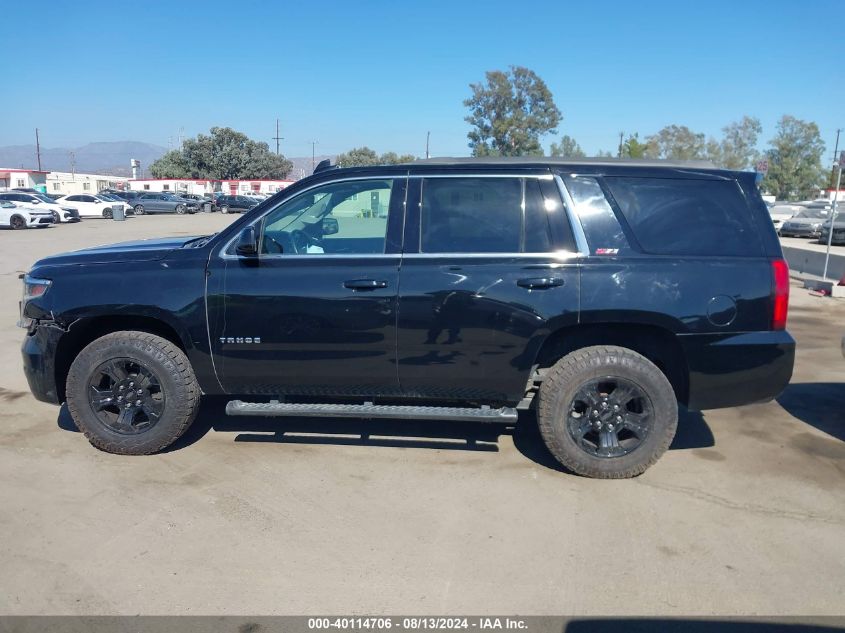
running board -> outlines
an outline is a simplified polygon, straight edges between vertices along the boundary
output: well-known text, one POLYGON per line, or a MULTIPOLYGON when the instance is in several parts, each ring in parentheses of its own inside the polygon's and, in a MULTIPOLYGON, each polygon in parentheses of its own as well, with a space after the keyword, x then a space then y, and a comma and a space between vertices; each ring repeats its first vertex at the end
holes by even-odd
POLYGON ((476 408, 425 406, 377 405, 370 403, 360 404, 329 404, 325 403, 311 404, 270 402, 266 403, 248 402, 233 400, 226 404, 226 414, 232 416, 304 417, 378 418, 428 420, 442 420, 492 422, 503 423, 517 421, 517 409, 506 407, 494 409, 487 406, 476 408))

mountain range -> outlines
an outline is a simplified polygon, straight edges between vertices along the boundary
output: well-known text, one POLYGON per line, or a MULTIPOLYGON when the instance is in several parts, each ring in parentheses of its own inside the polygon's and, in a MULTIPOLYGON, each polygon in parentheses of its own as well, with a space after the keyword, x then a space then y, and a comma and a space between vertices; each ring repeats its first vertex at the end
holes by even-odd
MULTIPOLYGON (((118 141, 116 142, 96 142, 73 148, 41 148, 41 170, 48 171, 90 173, 119 176, 131 176, 130 159, 136 159, 140 161, 144 175, 149 177, 148 166, 168 151, 165 147, 137 141, 118 141)), ((27 169, 37 169, 36 145, 16 145, 0 147, 0 168, 27 169)), ((298 179, 312 173, 312 157, 286 157, 295 164, 289 178, 298 179)), ((316 163, 326 158, 335 159, 332 155, 321 155, 316 157, 316 163)))

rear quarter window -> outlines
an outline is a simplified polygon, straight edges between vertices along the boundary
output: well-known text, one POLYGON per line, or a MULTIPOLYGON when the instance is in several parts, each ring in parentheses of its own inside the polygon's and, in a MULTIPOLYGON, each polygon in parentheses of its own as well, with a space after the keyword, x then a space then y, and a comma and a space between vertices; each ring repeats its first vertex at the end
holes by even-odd
POLYGON ((638 178, 636 177, 604 177, 604 182, 644 252, 661 255, 720 256, 758 256, 762 254, 762 245, 758 234, 754 229, 751 210, 737 182, 732 180, 638 178))

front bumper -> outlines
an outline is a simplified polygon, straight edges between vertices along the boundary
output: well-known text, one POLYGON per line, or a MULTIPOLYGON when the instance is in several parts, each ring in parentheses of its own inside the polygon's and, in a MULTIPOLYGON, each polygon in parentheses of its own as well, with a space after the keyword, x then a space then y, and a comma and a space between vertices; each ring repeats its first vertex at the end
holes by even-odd
POLYGON ((730 334, 698 335, 683 335, 679 337, 687 362, 689 372, 688 409, 700 410, 730 407, 768 401, 778 396, 789 383, 793 370, 795 350, 795 340, 785 331, 730 334))
POLYGON ((780 235, 787 237, 798 237, 817 238, 821 235, 821 230, 817 228, 813 228, 812 226, 794 226, 784 225, 780 231, 780 235))
POLYGON ((53 404, 60 404, 56 380, 55 362, 58 343, 65 330, 54 324, 41 323, 33 326, 28 330, 22 345, 23 367, 31 392, 37 400, 53 404))

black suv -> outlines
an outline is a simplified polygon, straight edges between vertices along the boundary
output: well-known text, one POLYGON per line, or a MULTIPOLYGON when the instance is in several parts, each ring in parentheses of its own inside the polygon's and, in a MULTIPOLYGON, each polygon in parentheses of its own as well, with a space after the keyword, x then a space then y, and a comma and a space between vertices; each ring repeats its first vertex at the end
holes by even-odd
POLYGON ((667 449, 676 431, 679 403, 690 409, 727 407, 771 399, 789 383, 795 343, 786 331, 788 268, 753 174, 651 162, 451 159, 384 167, 326 169, 293 185, 214 235, 100 247, 42 259, 26 276, 22 310, 24 367, 33 393, 42 401, 67 404, 74 421, 96 447, 115 453, 144 454, 162 450, 183 434, 195 417, 201 394, 227 394, 230 415, 382 417, 515 423, 520 409, 535 408, 540 431, 551 453, 573 472, 596 477, 629 477, 645 471, 667 449))
POLYGON ((216 206, 220 209, 221 213, 240 213, 248 211, 259 204, 260 201, 247 196, 235 195, 220 195, 216 201, 216 206))

